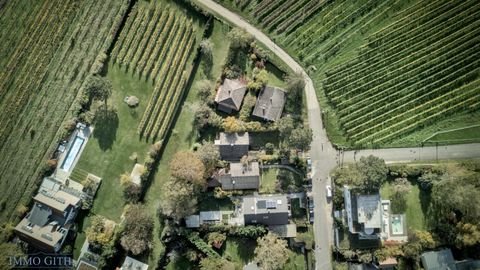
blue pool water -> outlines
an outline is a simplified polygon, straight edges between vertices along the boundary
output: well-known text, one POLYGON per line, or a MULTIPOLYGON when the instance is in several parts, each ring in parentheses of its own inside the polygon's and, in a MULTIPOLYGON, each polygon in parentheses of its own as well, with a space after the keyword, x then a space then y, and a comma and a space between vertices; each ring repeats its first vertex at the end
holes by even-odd
POLYGON ((75 159, 85 140, 86 139, 77 136, 73 144, 69 150, 65 159, 64 160, 62 165, 61 168, 66 171, 70 171, 72 165, 75 159))

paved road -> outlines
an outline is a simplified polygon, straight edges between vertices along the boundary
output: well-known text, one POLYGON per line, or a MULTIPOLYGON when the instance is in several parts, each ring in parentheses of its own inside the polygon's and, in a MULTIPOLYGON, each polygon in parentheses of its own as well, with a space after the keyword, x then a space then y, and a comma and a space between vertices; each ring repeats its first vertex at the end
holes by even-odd
POLYGON ((258 29, 253 26, 238 15, 232 12, 211 0, 195 0, 196 3, 232 24, 244 29, 251 34, 273 52, 293 70, 302 73, 305 79, 306 84, 305 91, 307 103, 310 128, 312 129, 314 138, 311 147, 313 190, 315 205, 314 233, 316 246, 315 250, 316 270, 328 270, 332 269, 330 244, 332 239, 332 229, 331 206, 326 202, 325 187, 326 186, 329 172, 336 164, 335 158, 337 153, 329 141, 326 133, 323 128, 320 110, 312 80, 299 64, 283 50, 258 29))
POLYGON ((443 146, 415 147, 417 148, 392 148, 352 151, 347 151, 341 155, 342 162, 353 162, 363 156, 374 155, 383 158, 387 163, 421 161, 430 161, 450 159, 457 159, 480 158, 480 143, 476 143, 474 144, 467 144, 443 146))

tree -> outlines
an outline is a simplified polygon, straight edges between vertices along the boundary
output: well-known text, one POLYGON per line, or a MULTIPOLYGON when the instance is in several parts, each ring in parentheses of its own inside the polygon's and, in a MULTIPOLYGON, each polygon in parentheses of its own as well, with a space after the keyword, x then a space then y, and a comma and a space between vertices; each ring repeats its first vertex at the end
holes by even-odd
POLYGON ((206 257, 200 261, 200 269, 203 270, 210 270, 214 269, 219 270, 234 270, 235 268, 234 264, 222 258, 216 258, 206 257))
POLYGON ((111 83, 107 78, 95 75, 90 75, 86 80, 85 84, 85 88, 86 92, 91 100, 98 100, 103 101, 107 104, 107 100, 111 95, 112 91, 112 87, 111 83))
POLYGON ((245 96, 242 107, 240 111, 240 120, 244 121, 248 121, 249 118, 255 106, 257 99, 255 95, 249 93, 245 96))
POLYGON ((218 147, 213 144, 212 142, 204 141, 202 145, 198 148, 195 154, 202 162, 205 168, 206 174, 208 177, 215 169, 220 159, 220 155, 219 152, 218 147))
POLYGON ((10 258, 14 256, 18 260, 22 257, 27 257, 23 252, 21 248, 16 244, 7 242, 3 242, 5 243, 0 243, 0 269, 16 269, 15 265, 10 264, 10 258))
POLYGON ((422 231, 416 230, 410 237, 409 242, 402 247, 403 254, 407 259, 417 260, 419 255, 424 251, 430 249, 434 249, 437 245, 437 243, 430 232, 426 231, 422 231))
POLYGON ((289 251, 287 247, 287 242, 284 240, 279 238, 273 233, 269 232, 267 235, 261 238, 257 239, 257 246, 255 250, 255 261, 259 264, 260 268, 266 270, 270 270, 283 269, 283 268, 287 261, 289 256, 289 251))
POLYGON ((197 105, 194 109, 194 125, 197 129, 201 129, 206 127, 208 126, 217 127, 221 127, 223 124, 223 119, 213 111, 210 107, 205 104, 197 104, 197 105))
POLYGON ((290 115, 285 115, 287 116, 281 118, 275 122, 281 138, 288 138, 291 134, 295 127, 293 117, 290 115))
POLYGON ((313 133, 311 129, 309 128, 302 127, 298 127, 292 131, 289 137, 288 144, 292 147, 302 150, 306 150, 309 148, 313 138, 313 133))
POLYGON ((113 238, 114 232, 114 223, 107 223, 107 220, 102 216, 97 215, 92 218, 90 227, 87 228, 86 233, 87 239, 89 244, 93 246, 102 247, 108 245, 113 238))
POLYGON ((405 178, 396 178, 393 184, 392 206, 392 212, 396 214, 404 213, 406 210, 406 200, 405 196, 410 192, 411 188, 411 183, 405 178))
POLYGON ((206 59, 211 61, 213 57, 213 51, 214 45, 210 39, 205 39, 200 42, 200 51, 202 54, 206 59))
POLYGON ((300 102, 304 91, 305 86, 305 82, 304 78, 302 74, 298 72, 294 72, 296 73, 291 73, 287 75, 286 80, 287 85, 286 89, 288 92, 288 96, 293 103, 297 103, 300 102))
POLYGON ((213 94, 213 85, 211 81, 206 79, 198 81, 195 85, 196 90, 197 88, 197 94, 201 101, 208 104, 214 103, 213 102, 212 98, 213 94))
POLYGON ((275 147, 273 143, 268 142, 268 143, 265 144, 265 149, 267 154, 273 154, 275 147))
POLYGON ((124 219, 121 237, 120 241, 121 245, 125 250, 130 252, 135 255, 141 254, 152 247, 153 232, 154 224, 153 218, 151 216, 147 211, 144 206, 137 204, 128 205, 124 214, 124 219))
POLYGON ((438 244, 431 233, 427 231, 424 231, 416 230, 411 237, 411 241, 414 241, 419 243, 423 250, 424 249, 434 249, 438 244))
POLYGON ((163 190, 165 190, 164 194, 164 198, 160 202, 159 209, 160 213, 164 215, 172 218, 178 221, 183 218, 196 212, 197 206, 197 199, 196 197, 197 191, 191 183, 173 178, 164 184, 163 190))
POLYGON ((246 131, 245 125, 244 122, 239 120, 232 116, 228 116, 230 117, 226 117, 223 121, 223 127, 225 131, 225 132, 229 133, 238 132, 242 132, 246 131))
POLYGON ((128 203, 134 203, 139 202, 142 191, 141 186, 137 184, 130 181, 128 182, 126 182, 122 185, 123 189, 123 195, 125 199, 128 203))
POLYGON ((369 190, 375 190, 379 189, 382 184, 386 179, 388 171, 385 163, 383 159, 371 155, 367 157, 361 157, 359 162, 357 163, 358 169, 365 177, 364 189, 369 190))
POLYGON ((352 186, 359 187, 363 186, 366 179, 364 175, 360 172, 356 164, 348 164, 348 165, 341 167, 337 167, 333 173, 334 178, 337 185, 342 185, 340 186, 347 185, 352 186))
POLYGON ((247 49, 254 40, 254 37, 243 29, 238 28, 234 28, 229 32, 227 36, 230 40, 230 46, 235 49, 247 49))
POLYGON ((215 248, 220 249, 226 239, 226 235, 218 232, 212 232, 207 235, 207 240, 208 244, 215 248))
POLYGON ((177 179, 186 181, 192 184, 196 187, 200 187, 202 188, 207 184, 204 177, 205 173, 205 167, 201 160, 193 152, 187 151, 176 152, 169 164, 170 170, 172 176, 177 179))
POLYGON ((244 237, 255 238, 255 239, 265 234, 268 231, 262 226, 248 225, 246 226, 236 227, 234 232, 231 233, 237 236, 244 237))
POLYGON ((249 89, 257 91, 261 90, 268 82, 268 72, 264 69, 254 68, 253 72, 253 76, 252 80, 249 81, 247 87, 249 89))
POLYGON ((438 174, 430 171, 427 172, 422 174, 418 179, 420 186, 423 190, 430 191, 434 183, 440 181, 441 179, 441 175, 438 174))
POLYGON ((468 247, 480 244, 480 229, 479 225, 468 223, 459 222, 456 226, 456 231, 457 233, 455 241, 456 246, 461 249, 462 248, 468 247))
POLYGON ((462 221, 467 223, 472 222, 477 222, 480 217, 480 205, 472 202, 476 201, 480 196, 480 190, 478 187, 478 176, 459 171, 453 171, 451 169, 443 175, 441 181, 437 182, 433 185, 431 194, 433 214, 439 219, 445 221, 454 221, 454 223, 461 219, 462 221))

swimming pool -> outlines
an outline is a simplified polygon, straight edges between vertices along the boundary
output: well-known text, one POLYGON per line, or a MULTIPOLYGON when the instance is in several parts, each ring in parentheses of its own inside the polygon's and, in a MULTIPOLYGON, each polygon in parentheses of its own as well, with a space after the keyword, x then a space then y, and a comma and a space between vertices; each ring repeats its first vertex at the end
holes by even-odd
POLYGON ((392 219, 391 223, 392 229, 392 235, 403 235, 404 233, 403 229, 403 225, 402 218, 399 216, 393 216, 392 219))
POLYGON ((82 146, 85 140, 86 139, 76 136, 75 139, 66 156, 61 167, 62 170, 66 171, 70 171, 72 165, 82 146))

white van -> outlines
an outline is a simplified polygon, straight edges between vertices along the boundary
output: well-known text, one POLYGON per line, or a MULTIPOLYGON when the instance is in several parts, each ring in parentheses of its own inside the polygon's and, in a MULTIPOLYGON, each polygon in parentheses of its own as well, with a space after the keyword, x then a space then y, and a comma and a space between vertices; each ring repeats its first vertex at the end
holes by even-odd
POLYGON ((332 196, 332 190, 330 185, 327 185, 326 188, 326 192, 327 198, 331 198, 332 196))

